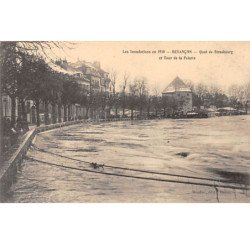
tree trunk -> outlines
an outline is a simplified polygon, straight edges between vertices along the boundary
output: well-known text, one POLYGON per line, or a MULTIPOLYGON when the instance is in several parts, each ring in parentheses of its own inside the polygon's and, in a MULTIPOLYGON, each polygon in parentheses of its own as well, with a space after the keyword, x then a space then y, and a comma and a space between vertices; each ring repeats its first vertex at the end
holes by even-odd
POLYGON ((90 106, 86 107, 86 118, 88 118, 89 114, 89 107, 90 106))
POLYGON ((76 108, 77 110, 76 105, 72 105, 72 113, 71 117, 72 115, 72 120, 75 120, 76 118, 76 108))
POLYGON ((11 123, 14 124, 15 124, 16 120, 16 99, 13 95, 13 97, 11 97, 11 123))
POLYGON ((151 116, 150 115, 150 107, 148 107, 147 110, 147 117, 151 116))
POLYGON ((62 115, 61 110, 62 106, 60 102, 58 105, 58 122, 61 123, 62 122, 61 120, 62 116, 61 118, 62 115))
POLYGON ((36 123, 36 116, 35 105, 33 105, 30 110, 31 119, 31 123, 34 124, 36 123))
POLYGON ((56 104, 54 103, 52 103, 52 122, 53 124, 57 123, 56 109, 56 104))
POLYGON ((105 107, 102 107, 101 112, 101 118, 105 118, 105 107))
MULTIPOLYGON (((0 126, 1 124, 0 129, 0 142, 1 140, 0 147, 0 169, 3 165, 3 158, 4 146, 3 140, 4 134, 4 130, 3 132, 4 128, 3 129, 4 125, 4 119, 5 121, 3 114, 3 110, 1 106, 0 109, 0 126)), ((2 103, 2 87, 1 89, 2 85, 1 78, 0 79, 0 100, 2 103)))
POLYGON ((64 105, 64 122, 68 121, 67 120, 67 105, 64 105))
POLYGON ((125 94, 124 92, 123 103, 123 109, 122 113, 123 111, 123 116, 125 116, 125 112, 126 102, 125 94))
POLYGON ((72 120, 71 119, 70 105, 67 106, 68 112, 68 121, 72 120))
POLYGON ((48 125, 50 123, 49 120, 49 113, 48 106, 48 102, 47 99, 44 103, 45 107, 45 113, 44 117, 45 121, 45 125, 48 125))
POLYGON ((22 117, 23 121, 27 121, 27 115, 25 103, 25 100, 21 99, 23 100, 20 100, 21 106, 22 117))
POLYGON ((37 100, 35 101, 36 113, 36 123, 39 128, 40 125, 40 113, 39 100, 37 100))
POLYGON ((133 120, 134 116, 133 109, 131 109, 131 120, 133 120))
POLYGON ((140 119, 142 116, 142 107, 140 107, 140 119))
POLYGON ((109 108, 108 111, 108 117, 112 116, 111 115, 111 108, 109 108))

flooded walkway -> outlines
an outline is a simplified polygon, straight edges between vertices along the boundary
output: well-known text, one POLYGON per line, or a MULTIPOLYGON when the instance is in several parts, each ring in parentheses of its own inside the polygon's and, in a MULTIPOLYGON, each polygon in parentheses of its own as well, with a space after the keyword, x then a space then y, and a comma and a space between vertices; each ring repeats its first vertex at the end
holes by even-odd
POLYGON ((7 202, 219 202, 250 202, 250 191, 242 190, 250 184, 250 133, 249 128, 250 116, 236 116, 234 117, 221 117, 206 119, 164 120, 115 122, 98 124, 80 124, 38 134, 32 147, 27 154, 28 158, 24 160, 17 177, 17 181, 13 186, 7 202), (153 179, 175 180, 177 182, 158 181, 153 179), (163 173, 167 175, 159 175, 152 173, 146 173, 142 171, 163 173), (123 175, 138 176, 143 178, 130 178, 123 175), (225 188, 220 186, 229 185, 236 188, 225 188), (131 168, 138 170, 137 172, 126 171, 131 168), (194 182, 208 185, 190 185, 194 182), (106 165, 125 169, 107 168, 106 165), (101 165, 94 165, 90 163, 97 163, 101 165))

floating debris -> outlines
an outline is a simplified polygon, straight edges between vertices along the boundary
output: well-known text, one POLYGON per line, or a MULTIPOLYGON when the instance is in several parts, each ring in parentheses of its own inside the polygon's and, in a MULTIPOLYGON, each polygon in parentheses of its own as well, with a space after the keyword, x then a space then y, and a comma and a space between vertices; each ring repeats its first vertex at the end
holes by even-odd
POLYGON ((233 171, 228 171, 220 169, 217 169, 209 168, 210 171, 226 179, 230 182, 239 184, 244 185, 250 185, 250 173, 239 172, 233 171))
POLYGON ((104 164, 100 164, 93 162, 91 162, 90 165, 93 169, 100 169, 100 168, 104 169, 104 164))
POLYGON ((187 152, 179 152, 181 153, 177 153, 176 155, 184 157, 186 157, 191 153, 187 152))

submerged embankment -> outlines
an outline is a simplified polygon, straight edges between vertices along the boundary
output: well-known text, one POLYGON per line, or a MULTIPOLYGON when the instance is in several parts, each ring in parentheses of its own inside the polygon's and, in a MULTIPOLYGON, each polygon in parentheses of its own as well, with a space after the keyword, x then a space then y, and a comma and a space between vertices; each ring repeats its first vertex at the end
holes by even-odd
POLYGON ((219 117, 207 119, 128 121, 108 123, 80 124, 38 134, 35 139, 33 147, 28 151, 27 158, 23 162, 17 177, 17 181, 13 186, 9 195, 8 202, 219 202, 250 202, 250 191, 243 190, 250 184, 250 116, 236 116, 234 117, 219 117), (90 164, 94 162, 102 165, 90 164))

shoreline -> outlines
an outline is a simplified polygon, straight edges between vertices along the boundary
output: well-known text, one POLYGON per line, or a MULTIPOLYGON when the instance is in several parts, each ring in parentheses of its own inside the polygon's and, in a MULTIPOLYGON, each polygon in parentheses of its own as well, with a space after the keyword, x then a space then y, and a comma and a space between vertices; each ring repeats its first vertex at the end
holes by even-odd
POLYGON ((133 120, 130 118, 112 118, 110 119, 93 119, 89 120, 85 119, 65 122, 35 127, 31 129, 23 135, 25 137, 19 143, 19 145, 14 145, 10 150, 15 151, 11 155, 7 157, 3 160, 2 165, 0 169, 0 203, 4 202, 6 192, 7 192, 15 181, 17 172, 27 151, 28 151, 31 144, 36 135, 40 133, 68 126, 70 126, 82 123, 85 124, 100 122, 109 122, 126 121, 143 120, 147 119, 142 119, 134 118, 133 120))
MULTIPOLYGON (((98 119, 88 120, 86 119, 66 122, 47 125, 33 128, 26 133, 23 137, 24 137, 15 150, 14 153, 4 160, 2 166, 0 170, 0 203, 4 202, 5 196, 9 189, 15 181, 17 172, 33 140, 37 134, 44 132, 49 131, 60 128, 74 125, 79 124, 83 124, 106 123, 110 122, 129 121, 164 120, 175 120, 177 119, 165 118, 152 119, 148 118, 144 119, 135 118, 131 120, 131 118, 114 118, 110 119, 98 119)), ((180 118, 176 120, 185 120, 189 119, 193 120, 197 120, 199 118, 180 118)), ((209 118, 214 118, 213 116, 209 118)), ((199 119, 204 119, 203 117, 199 119)))

